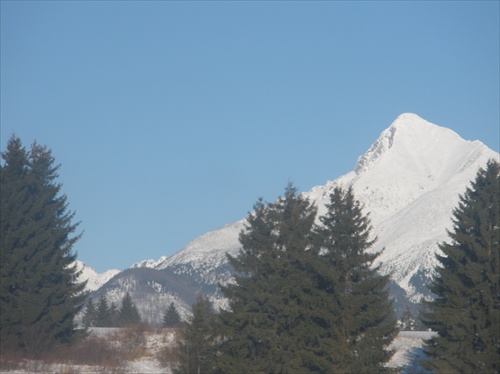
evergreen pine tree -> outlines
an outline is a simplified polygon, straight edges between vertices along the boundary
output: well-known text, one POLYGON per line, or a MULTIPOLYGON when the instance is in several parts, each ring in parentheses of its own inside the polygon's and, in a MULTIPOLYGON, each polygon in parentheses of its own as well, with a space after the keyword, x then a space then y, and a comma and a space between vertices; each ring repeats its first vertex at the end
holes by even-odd
POLYGON ((396 323, 387 289, 389 278, 378 273, 379 267, 372 267, 378 255, 367 252, 375 241, 370 238, 371 227, 368 216, 364 215, 359 201, 355 200, 352 188, 346 190, 336 187, 330 197, 330 203, 326 205, 328 211, 319 218, 321 224, 316 229, 316 240, 311 252, 317 254, 315 269, 317 286, 322 295, 318 300, 329 300, 316 307, 318 314, 322 313, 326 326, 333 333, 322 340, 331 348, 329 372, 371 373, 387 371, 384 365, 390 358, 393 353, 385 350, 397 334, 396 323))
POLYGON ((114 327, 118 326, 119 312, 119 311, 115 303, 113 302, 112 301, 109 307, 110 320, 109 327, 114 327))
POLYGON ((2 349, 19 346, 22 332, 21 318, 18 307, 20 294, 19 288, 22 283, 23 272, 21 268, 22 264, 18 256, 19 249, 27 240, 27 234, 22 232, 25 225, 25 218, 28 214, 32 203, 29 198, 29 164, 28 155, 19 138, 12 137, 8 142, 6 152, 1 154, 5 164, 0 166, 0 212, 1 216, 0 223, 0 313, 0 343, 2 349))
POLYGON ((96 307, 96 320, 95 327, 113 327, 112 318, 112 314, 109 303, 105 295, 101 295, 98 300, 96 307))
POLYGON ((173 302, 171 302, 162 319, 162 327, 172 327, 180 325, 181 321, 181 318, 173 302))
POLYGON ((246 230, 239 235, 242 248, 237 258, 229 257, 230 262, 238 273, 236 283, 222 288, 230 303, 230 311, 221 311, 221 345, 217 366, 221 372, 264 372, 268 373, 299 372, 331 373, 336 372, 365 373, 386 372, 385 364, 393 354, 387 348, 397 333, 396 322, 388 295, 388 276, 379 275, 379 267, 373 267, 377 255, 367 252, 374 242, 369 238, 371 229, 368 217, 363 215, 359 202, 355 200, 352 190, 334 189, 325 215, 320 218, 321 226, 315 226, 316 208, 298 194, 290 184, 285 191, 285 197, 272 204, 265 205, 260 199, 249 216, 246 230))
POLYGON ((174 374, 188 374, 209 373, 214 372, 215 368, 216 341, 215 330, 216 318, 209 301, 200 295, 192 308, 192 317, 189 319, 183 332, 183 338, 179 345, 178 366, 173 370, 174 374))
POLYGON ((85 328, 92 327, 96 326, 97 316, 96 307, 93 302, 93 300, 89 298, 85 310, 84 315, 82 319, 82 323, 85 328))
POLYGON ((118 312, 117 319, 117 325, 122 326, 128 326, 141 323, 140 315, 138 310, 132 300, 130 295, 128 291, 122 300, 122 305, 118 312))
POLYGON ((451 241, 440 244, 441 254, 436 255, 440 265, 435 268, 437 274, 430 287, 435 296, 434 300, 427 305, 430 311, 424 315, 424 323, 439 335, 429 340, 426 345, 426 353, 429 359, 422 364, 437 372, 474 373, 498 373, 500 369, 500 244, 500 164, 492 159, 484 169, 479 170, 475 179, 459 199, 458 206, 453 212, 453 229, 448 233, 451 241))
POLYGON ((229 256, 229 261, 238 273, 233 284, 223 288, 223 292, 230 302, 230 311, 221 311, 221 332, 223 336, 218 363, 219 370, 223 372, 304 372, 317 370, 317 358, 316 351, 320 343, 315 335, 317 331, 310 322, 314 295, 314 287, 311 279, 307 274, 310 264, 308 248, 310 241, 310 236, 316 214, 316 208, 298 194, 296 188, 290 185, 286 188, 284 198, 278 199, 276 203, 265 204, 260 199, 248 217, 247 228, 239 235, 242 248, 237 258, 229 256))
POLYGON ((68 211, 67 197, 60 194, 61 185, 56 183, 58 166, 54 166, 54 158, 47 148, 34 143, 29 152, 24 149, 19 139, 13 135, 8 143, 6 151, 2 155, 5 164, 1 166, 0 198, 1 212, 0 237, 1 243, 0 274, 1 278, 0 295, 1 332, 2 350, 6 345, 12 348, 18 347, 35 354, 58 342, 67 342, 75 336, 74 317, 84 303, 85 295, 83 291, 85 284, 76 284, 77 273, 74 267, 68 266, 77 259, 71 248, 81 235, 71 236, 77 228, 77 224, 71 224, 74 214, 68 211))

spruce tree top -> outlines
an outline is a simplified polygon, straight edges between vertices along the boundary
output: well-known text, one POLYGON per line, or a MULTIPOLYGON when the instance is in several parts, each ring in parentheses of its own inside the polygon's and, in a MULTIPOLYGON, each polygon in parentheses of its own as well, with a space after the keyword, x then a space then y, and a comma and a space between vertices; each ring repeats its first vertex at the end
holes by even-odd
POLYGON ((164 315, 162 321, 162 326, 165 327, 171 327, 178 326, 181 322, 181 318, 173 302, 171 302, 168 309, 167 310, 164 315))
POLYGON ((475 372, 500 372, 500 281, 500 164, 492 159, 487 164, 485 169, 480 169, 475 179, 459 199, 458 206, 453 212, 453 229, 449 231, 450 241, 440 244, 441 254, 436 254, 440 265, 436 267, 436 276, 429 289, 435 294, 435 299, 428 304, 429 311, 425 315, 425 324, 439 334, 426 344, 426 354, 431 360, 422 364, 438 372, 470 373, 475 372))
POLYGON ((41 342, 46 345, 70 340, 75 334, 74 316, 83 305, 85 297, 83 291, 85 283, 76 283, 79 274, 75 267, 69 266, 76 260, 76 255, 71 249, 82 234, 74 235, 79 223, 73 223, 74 213, 68 210, 67 196, 60 193, 62 185, 56 182, 58 168, 50 149, 34 142, 29 152, 24 149, 19 138, 12 136, 2 157, 5 163, 0 167, 0 206, 1 210, 0 237, 1 256, 0 261, 0 329, 2 333, 2 347, 5 341, 12 347, 20 347, 31 352, 40 351, 41 342), (35 340, 27 338, 35 333, 43 337, 38 339, 38 347, 34 347, 35 340))

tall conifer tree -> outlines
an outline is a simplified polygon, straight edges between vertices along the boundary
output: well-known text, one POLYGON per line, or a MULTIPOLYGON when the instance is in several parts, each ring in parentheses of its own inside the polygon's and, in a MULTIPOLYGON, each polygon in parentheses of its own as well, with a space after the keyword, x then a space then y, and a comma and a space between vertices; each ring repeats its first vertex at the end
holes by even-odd
POLYGON ((314 371, 310 361, 318 342, 306 338, 309 331, 307 321, 311 306, 312 285, 305 273, 308 265, 307 252, 311 232, 316 214, 316 208, 298 194, 296 189, 290 184, 285 191, 285 195, 274 203, 265 205, 262 200, 258 201, 249 217, 247 226, 240 236, 242 248, 237 258, 229 257, 230 262, 238 273, 235 284, 227 286, 223 290, 230 302, 231 311, 222 311, 220 317, 222 325, 223 340, 218 365, 222 372, 265 372, 269 373, 314 371))
POLYGON ((426 354, 430 360, 422 364, 437 372, 474 373, 496 373, 500 372, 500 237, 500 164, 496 161, 490 160, 485 169, 480 169, 471 185, 459 199, 458 206, 453 212, 453 229, 449 232, 450 242, 441 243, 440 247, 442 254, 436 255, 440 265, 436 267, 436 276, 429 289, 437 296, 428 304, 429 312, 425 314, 424 321, 428 327, 437 332, 438 336, 428 341, 426 347, 426 354))
POLYGON ((89 298, 86 305, 84 314, 82 319, 82 323, 85 328, 91 327, 95 327, 96 326, 97 316, 96 307, 93 302, 94 301, 90 298, 89 298))
POLYGON ((28 234, 23 232, 32 203, 29 197, 29 164, 28 153, 22 145, 19 138, 13 137, 8 142, 6 150, 2 155, 4 162, 0 167, 0 219, 0 323, 0 342, 2 350, 7 348, 20 346, 20 341, 22 332, 21 317, 19 311, 19 300, 21 293, 20 288, 23 276, 21 259, 17 255, 28 240, 28 234))
POLYGON ((74 267, 69 266, 77 257, 72 251, 73 244, 79 239, 80 235, 72 236, 79 224, 73 224, 74 213, 68 211, 67 197, 61 193, 61 185, 56 182, 58 166, 54 164, 54 159, 49 149, 34 143, 29 153, 23 148, 20 140, 13 136, 8 143, 7 150, 2 155, 4 163, 1 168, 1 253, 0 270, 1 278, 0 295, 2 343, 6 342, 11 347, 21 347, 33 353, 54 343, 69 341, 75 333, 74 317, 83 304, 85 296, 82 292, 85 284, 76 284, 77 273, 74 267))
POLYGON ((116 319, 119 326, 128 326, 141 323, 140 315, 138 310, 136 306, 133 302, 129 292, 128 291, 124 297, 123 297, 121 306, 117 313, 116 319))
POLYGON ((330 197, 330 203, 326 205, 327 211, 320 219, 321 225, 316 228, 316 242, 311 252, 316 253, 316 277, 321 299, 330 301, 317 306, 318 313, 323 312, 326 325, 331 334, 323 339, 331 349, 329 360, 331 365, 327 372, 368 373, 377 373, 386 371, 384 365, 393 354, 386 349, 397 334, 396 321, 388 294, 388 276, 379 275, 379 266, 373 268, 374 262, 378 255, 368 252, 374 241, 370 236, 371 228, 368 216, 363 214, 361 204, 355 199, 352 188, 344 189, 336 187, 330 197))
POLYGON ((162 327, 172 327, 180 325, 181 321, 181 318, 173 302, 171 302, 162 319, 162 327))
POLYGON ((105 295, 101 295, 98 300, 96 304, 95 310, 96 310, 95 314, 96 322, 95 327, 113 327, 113 317, 111 308, 105 295))
POLYGON ((196 302, 192 307, 192 316, 188 321, 182 335, 182 339, 179 345, 178 366, 173 370, 174 374, 186 374, 211 373, 215 371, 216 337, 216 318, 211 305, 207 298, 199 295, 196 302))

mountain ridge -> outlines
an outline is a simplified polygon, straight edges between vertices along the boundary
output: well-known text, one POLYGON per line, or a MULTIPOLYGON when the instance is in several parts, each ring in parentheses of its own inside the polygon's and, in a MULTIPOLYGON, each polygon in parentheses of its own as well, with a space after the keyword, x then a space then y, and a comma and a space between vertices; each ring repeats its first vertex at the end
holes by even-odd
POLYGON ((359 158, 355 170, 323 186, 315 187, 307 195, 321 208, 327 200, 328 192, 336 186, 353 187, 356 198, 362 202, 370 215, 374 233, 378 239, 371 251, 381 252, 377 263, 382 263, 382 272, 392 274, 392 279, 407 292, 410 300, 416 301, 427 292, 421 289, 417 291, 417 285, 425 284, 432 275, 436 262, 434 254, 438 251, 437 243, 447 240, 446 230, 451 228, 452 211, 458 201, 458 196, 475 176, 480 166, 484 167, 489 158, 498 158, 498 154, 491 150, 479 141, 466 141, 453 131, 430 123, 413 114, 403 114, 396 119, 388 129, 384 130, 372 147, 359 158), (412 278, 423 268, 424 273, 412 278))
POLYGON ((87 291, 95 291, 101 287, 116 275, 120 273, 120 270, 115 269, 111 269, 107 270, 102 273, 98 273, 92 268, 86 265, 84 262, 77 260, 70 265, 76 267, 76 271, 79 275, 77 278, 77 282, 82 282, 87 281, 86 288, 87 291))
MULTIPOLYGON (((408 301, 416 302, 429 294, 425 286, 433 274, 439 243, 448 239, 446 230, 451 228, 452 211, 458 202, 458 197, 475 177, 479 167, 484 167, 489 158, 499 159, 499 155, 479 141, 464 140, 452 130, 431 123, 412 113, 403 113, 384 131, 367 151, 357 159, 354 170, 320 186, 316 186, 302 194, 318 205, 318 216, 325 212, 325 205, 329 199, 329 195, 336 186, 353 188, 356 198, 363 204, 365 213, 369 213, 373 229, 373 236, 378 238, 371 251, 380 253, 376 263, 381 263, 381 271, 390 275, 395 287, 403 290, 408 301)), ((146 267, 194 278, 200 288, 216 290, 218 284, 224 284, 232 280, 232 273, 225 254, 237 255, 240 247, 238 236, 245 226, 246 217, 195 238, 169 258, 163 257, 158 260, 145 260, 135 264, 131 268, 146 267)), ((211 297, 216 304, 223 307, 225 301, 215 290, 211 297)), ((402 292, 397 291, 399 299, 402 292)))
MULTIPOLYGON (((463 139, 453 130, 435 125, 412 113, 403 113, 382 133, 365 154, 359 157, 354 170, 334 180, 303 193, 318 205, 320 215, 324 210, 324 205, 328 200, 329 192, 336 186, 353 186, 356 198, 362 202, 370 216, 375 233, 380 238, 372 250, 380 251, 383 245, 386 249, 379 260, 387 264, 384 270, 396 272, 395 281, 411 294, 416 293, 409 279, 419 271, 419 262, 408 250, 398 254, 410 256, 408 261, 396 261, 397 253, 389 242, 395 240, 402 249, 401 239, 420 234, 428 236, 413 245, 424 257, 420 259, 429 274, 435 262, 433 256, 437 249, 437 243, 446 240, 446 229, 450 229, 452 210, 458 200, 458 196, 475 176, 479 167, 484 166, 489 158, 498 158, 498 154, 491 150, 479 141, 468 141, 463 139), (438 215, 439 220, 422 220, 421 225, 426 229, 416 230, 404 230, 400 228, 392 235, 387 234, 396 227, 398 222, 414 220, 424 216, 430 217, 438 215)), ((158 265, 158 269, 190 263, 196 268, 204 262, 212 262, 215 267, 224 262, 225 253, 236 254, 239 247, 238 234, 244 226, 244 218, 194 239, 179 251, 158 265)))

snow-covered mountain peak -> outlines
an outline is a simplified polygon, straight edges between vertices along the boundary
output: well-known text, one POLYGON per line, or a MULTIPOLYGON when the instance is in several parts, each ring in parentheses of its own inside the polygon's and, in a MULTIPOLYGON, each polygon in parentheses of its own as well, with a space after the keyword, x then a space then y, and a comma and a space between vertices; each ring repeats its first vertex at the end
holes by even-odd
POLYGON ((399 116, 380 136, 367 152, 359 158, 354 172, 360 178, 367 174, 378 175, 388 178, 394 178, 404 184, 424 184, 430 188, 446 181, 463 167, 462 163, 464 159, 468 161, 476 155, 484 151, 487 147, 479 141, 466 141, 453 131, 449 129, 435 125, 412 113, 406 113, 399 116))
POLYGON ((162 263, 167 260, 167 256, 162 256, 157 260, 151 259, 145 260, 135 263, 130 267, 132 268, 155 268, 162 263))
POLYGON ((452 210, 458 201, 458 196, 475 176, 480 166, 484 167, 489 158, 498 159, 498 155, 479 141, 466 141, 452 130, 435 125, 413 114, 406 113, 400 116, 384 131, 368 151, 358 159, 356 170, 324 185, 316 187, 306 194, 318 206, 320 214, 325 211, 324 205, 327 201, 334 186, 352 186, 356 197, 363 203, 370 215, 374 233, 379 239, 373 249, 376 253, 385 248, 379 260, 384 263, 384 270, 393 274, 392 278, 411 295, 415 292, 414 288, 421 280, 416 280, 417 274, 431 274, 435 261, 434 254, 437 249, 437 243, 447 240, 446 229, 450 229, 452 210))
POLYGON ((359 158, 355 171, 347 174, 326 185, 313 190, 314 200, 321 194, 328 194, 333 185, 347 186, 354 185, 356 196, 369 207, 374 221, 379 222, 399 212, 424 195, 443 185, 449 185, 457 182, 461 184, 471 179, 477 171, 477 167, 484 165, 488 157, 492 157, 494 153, 481 142, 464 140, 452 130, 435 125, 413 114, 405 114, 398 117, 381 135, 365 154, 359 158))
MULTIPOLYGON (((385 263, 384 269, 394 274, 393 279, 411 294, 415 281, 410 278, 420 270, 430 272, 435 262, 434 255, 437 248, 437 243, 447 239, 446 229, 450 228, 452 210, 458 198, 458 194, 463 192, 466 186, 474 177, 479 167, 484 166, 489 158, 499 156, 479 141, 467 141, 451 130, 431 123, 412 113, 404 113, 399 116, 379 137, 366 153, 360 157, 355 170, 303 194, 317 205, 319 215, 323 214, 334 186, 353 187, 356 198, 360 200, 370 214, 374 235, 380 238, 373 250, 377 252, 386 248, 379 260, 385 263)), ((190 273, 195 270, 203 276, 226 263, 226 252, 235 255, 240 247, 238 237, 245 224, 244 219, 196 238, 181 250, 156 267, 160 269, 177 266, 190 273)))
MULTIPOLYGON (((302 194, 318 206, 318 215, 324 214, 331 193, 336 185, 345 188, 351 186, 357 199, 363 204, 365 213, 369 213, 374 235, 378 240, 372 249, 374 253, 381 253, 377 260, 382 263, 382 271, 390 274, 395 284, 406 291, 406 296, 415 301, 427 292, 425 286, 432 275, 436 261, 435 254, 438 250, 438 243, 448 240, 447 230, 452 226, 451 215, 460 195, 474 178, 479 168, 484 167, 490 158, 499 159, 499 155, 479 141, 464 140, 452 130, 435 125, 412 113, 404 113, 397 118, 379 137, 366 153, 359 158, 355 170, 302 194)), ((218 284, 224 284, 232 281, 232 270, 227 261, 226 254, 236 255, 241 247, 238 237, 246 222, 244 218, 194 239, 171 257, 144 261, 132 267, 151 267, 155 269, 169 271, 200 283, 200 288, 209 287, 214 290, 218 284)), ((224 300, 216 293, 212 293, 219 306, 224 300)))
POLYGON ((185 247, 175 254, 161 263, 158 264, 157 268, 162 269, 175 264, 184 264, 188 263, 197 268, 209 266, 218 266, 222 263, 226 263, 226 253, 234 253, 239 247, 239 234, 245 225, 246 219, 242 219, 233 223, 227 224, 216 230, 208 232, 188 243, 185 247))
POLYGON ((93 291, 98 289, 116 275, 121 272, 120 270, 114 269, 108 270, 104 272, 99 274, 92 268, 86 265, 84 262, 77 260, 68 266, 75 267, 77 272, 81 272, 77 279, 78 284, 79 283, 87 281, 85 290, 89 291, 93 291))
POLYGON ((414 126, 433 125, 427 121, 416 114, 412 113, 403 113, 397 117, 393 122, 390 127, 394 127, 399 128, 407 126, 414 126))
POLYGON ((444 152, 443 149, 450 153, 458 146, 462 146, 465 141, 453 131, 447 128, 441 127, 433 124, 412 113, 404 113, 396 118, 389 128, 383 131, 379 137, 366 153, 359 158, 355 168, 355 173, 359 175, 372 169, 385 159, 389 159, 389 162, 396 162, 412 167, 406 170, 419 171, 429 165, 436 165, 436 159, 440 159, 444 152))

